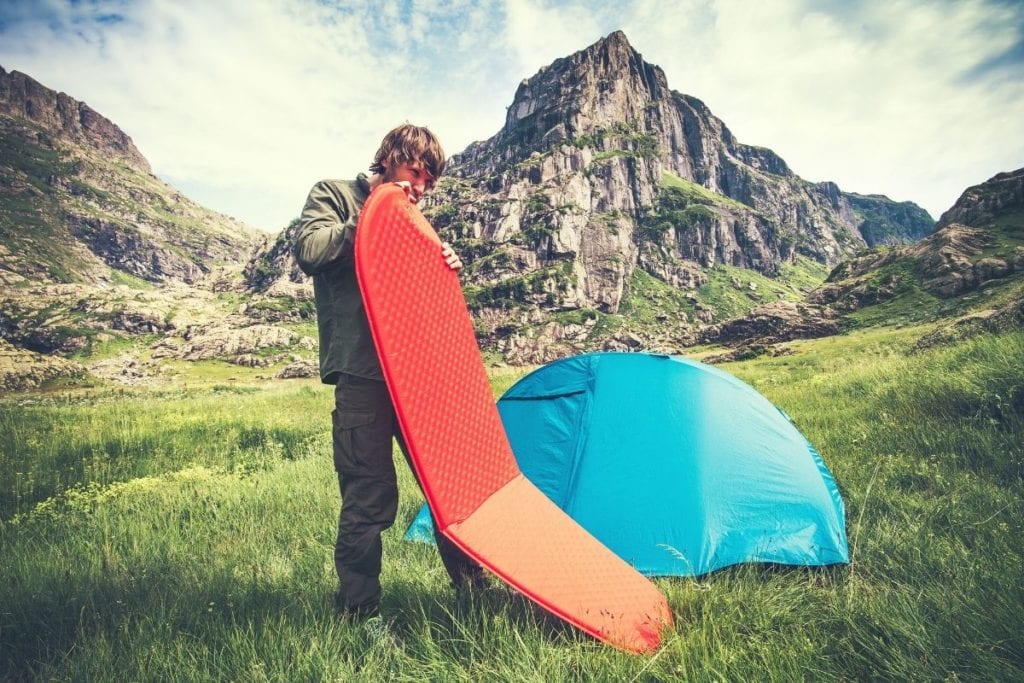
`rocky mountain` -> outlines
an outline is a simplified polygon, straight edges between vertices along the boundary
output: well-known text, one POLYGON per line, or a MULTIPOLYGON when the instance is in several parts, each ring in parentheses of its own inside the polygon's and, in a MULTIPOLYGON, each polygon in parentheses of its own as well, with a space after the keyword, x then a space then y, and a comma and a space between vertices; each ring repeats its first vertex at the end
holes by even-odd
POLYGON ((861 324, 949 320, 923 343, 964 335, 966 331, 990 331, 1024 326, 1024 168, 999 174, 985 182, 967 189, 951 209, 943 214, 934 233, 912 245, 877 248, 842 262, 796 309, 784 312, 763 307, 753 309, 749 314, 702 331, 703 340, 759 348, 793 338, 823 336, 861 324))
POLYGON ((244 267, 256 249, 272 240, 243 223, 200 206, 154 176, 148 161, 119 127, 81 101, 47 88, 23 73, 0 71, 0 390, 25 389, 46 382, 91 381, 100 378, 123 382, 148 381, 185 372, 187 366, 217 360, 264 369, 284 364, 288 376, 316 374, 315 343, 310 336, 311 301, 268 301, 240 292, 244 267), (287 317, 306 321, 289 327, 276 324, 287 317))
MULTIPOLYGON (((641 349, 677 352, 759 305, 766 306, 763 318, 785 335, 787 326, 770 321, 807 314, 814 306, 800 300, 842 259, 875 244, 900 244, 929 232, 932 220, 915 205, 843 192, 834 184, 804 182, 771 150, 741 144, 701 101, 671 90, 661 69, 645 62, 618 31, 577 54, 556 61, 519 85, 501 132, 453 157, 451 171, 423 208, 444 239, 453 242, 465 261, 463 284, 485 354, 514 363, 534 363, 592 349, 641 349)), ((295 221, 273 239, 199 206, 154 176, 144 156, 118 126, 70 95, 54 92, 21 73, 0 71, 0 388, 21 388, 79 377, 133 382, 194 372, 188 368, 226 361, 285 377, 316 375, 311 284, 290 259, 295 221)), ((837 330, 841 315, 829 309, 818 322, 837 330)))
MULTIPOLYGON (((429 201, 428 218, 465 254, 467 293, 485 344, 521 360, 540 361, 594 344, 615 347, 637 337, 643 344, 676 348, 691 341, 698 327, 737 313, 717 299, 715 281, 754 283, 755 274, 783 284, 794 267, 818 264, 822 271, 868 246, 916 240, 931 231, 934 222, 916 205, 842 192, 834 183, 811 183, 796 176, 781 157, 770 150, 741 143, 701 100, 670 89, 662 69, 644 61, 619 31, 579 52, 558 60, 519 85, 501 132, 453 157, 450 176, 429 201), (634 324, 638 299, 661 296, 662 320, 650 325, 634 324), (613 315, 604 325, 574 334, 579 321, 563 320, 570 311, 593 311, 592 321, 613 315)), ((769 296, 800 298, 794 288, 769 296)), ((762 297, 753 296, 746 303, 755 306, 762 297)))
MULTIPOLYGON (((695 341, 701 327, 740 314, 767 300, 797 300, 842 259, 873 245, 911 242, 931 232, 933 220, 917 205, 843 192, 833 182, 812 183, 797 177, 773 151, 740 143, 702 101, 670 89, 662 69, 644 61, 619 31, 581 51, 552 63, 521 83, 509 107, 504 127, 491 139, 473 144, 451 159, 449 173, 424 203, 424 211, 442 237, 452 242, 464 259, 463 283, 482 345, 514 362, 540 362, 587 349, 644 347, 673 351, 695 341)), ((304 280, 284 262, 281 238, 256 257, 247 269, 251 289, 266 292, 278 282, 290 288, 304 280)))
POLYGON ((236 220, 203 208, 154 176, 149 164, 130 139, 117 125, 73 97, 51 90, 23 73, 0 71, 0 283, 16 286, 42 282, 112 283, 126 276, 153 282, 197 282, 222 266, 239 267, 264 235, 236 220))
POLYGON ((968 188, 951 209, 943 214, 933 234, 913 245, 877 250, 846 261, 829 275, 825 284, 809 297, 810 303, 827 304, 841 311, 851 311, 892 299, 912 288, 918 287, 931 296, 948 299, 1003 280, 1024 270, 1024 168, 997 175, 984 183, 968 188))
POLYGON ((254 253, 244 268, 243 274, 247 290, 256 294, 271 296, 288 296, 307 300, 312 297, 311 281, 299 268, 292 255, 292 249, 299 224, 299 219, 295 219, 272 241, 267 239, 254 253))

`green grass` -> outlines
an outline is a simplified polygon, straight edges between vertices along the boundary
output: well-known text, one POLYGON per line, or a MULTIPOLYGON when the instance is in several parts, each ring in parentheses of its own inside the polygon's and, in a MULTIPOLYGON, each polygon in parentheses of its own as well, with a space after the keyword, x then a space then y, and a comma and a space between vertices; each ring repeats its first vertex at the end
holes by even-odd
POLYGON ((714 310, 716 322, 743 315, 758 305, 778 300, 800 301, 804 290, 812 288, 824 279, 820 265, 799 256, 796 263, 784 267, 779 278, 768 278, 753 270, 721 264, 716 264, 706 270, 707 283, 698 289, 697 299, 714 310), (736 287, 735 282, 739 282, 740 287, 736 287))
POLYGON ((123 353, 133 352, 143 357, 148 357, 151 352, 148 347, 159 339, 159 334, 148 334, 135 337, 116 331, 106 332, 108 338, 102 341, 93 340, 89 345, 68 357, 83 363, 88 363, 118 356, 123 353))
POLYGON ((591 162, 595 164, 621 156, 649 159, 657 158, 659 154, 659 145, 656 136, 641 132, 639 125, 635 120, 628 122, 617 122, 609 128, 597 128, 591 134, 579 135, 567 141, 570 145, 580 148, 588 148, 597 149, 591 162), (607 145, 610 149, 602 149, 607 145))
POLYGON ((135 290, 146 291, 151 291, 155 289, 155 285, 148 281, 133 275, 117 270, 110 270, 110 280, 113 285, 122 285, 135 290))
POLYGON ((688 201, 699 204, 710 204, 748 211, 754 211, 751 207, 731 198, 711 190, 703 186, 675 175, 667 171, 663 171, 661 179, 661 187, 678 189, 688 201))
POLYGON ((796 292, 806 293, 820 286, 826 279, 830 271, 828 267, 821 263, 802 255, 796 255, 794 262, 784 263, 781 267, 778 281, 786 285, 796 292))
POLYGON ((90 393, 42 395, 39 400, 5 404, 0 419, 0 443, 3 447, 0 475, 0 518, 27 511, 38 502, 80 484, 106 485, 175 470, 191 465, 237 467, 261 449, 280 450, 285 458, 297 457, 322 437, 307 417, 321 410, 328 397, 310 380, 265 391, 251 386, 209 385, 191 389, 163 390, 101 390, 90 393), (238 410, 244 402, 244 414, 238 410))
POLYGON ((893 297, 880 303, 859 309, 843 316, 842 325, 848 329, 895 325, 914 325, 937 320, 949 320, 965 314, 994 308, 1020 298, 1024 292, 1024 285, 1019 278, 1008 278, 988 283, 983 287, 956 297, 945 299, 928 292, 914 269, 914 264, 902 261, 884 267, 872 275, 871 287, 892 277, 898 278, 899 282, 893 297))
MULTIPOLYGON (((958 345, 911 354, 926 326, 864 330, 840 337, 790 343, 793 354, 722 366, 755 386, 790 415, 827 461, 845 498, 852 564, 815 570, 754 565, 732 567, 698 579, 659 579, 677 620, 661 651, 650 657, 625 655, 555 623, 506 591, 457 607, 433 549, 401 541, 401 534, 422 501, 404 464, 398 467, 403 496, 396 528, 385 534, 384 605, 397 640, 393 646, 373 645, 361 628, 335 619, 329 607, 334 581, 331 554, 338 501, 330 457, 330 389, 311 381, 249 385, 6 396, 0 404, 0 494, 0 680, 445 680, 569 681, 770 680, 1024 680, 1024 556, 1024 332, 976 338, 958 345)), ((497 394, 527 369, 496 368, 491 383, 497 394)))
POLYGON ((640 268, 635 268, 629 280, 619 311, 620 316, 636 325, 653 330, 663 327, 663 323, 658 320, 659 316, 672 315, 679 312, 686 314, 692 321, 695 309, 684 291, 674 287, 651 275, 640 268))

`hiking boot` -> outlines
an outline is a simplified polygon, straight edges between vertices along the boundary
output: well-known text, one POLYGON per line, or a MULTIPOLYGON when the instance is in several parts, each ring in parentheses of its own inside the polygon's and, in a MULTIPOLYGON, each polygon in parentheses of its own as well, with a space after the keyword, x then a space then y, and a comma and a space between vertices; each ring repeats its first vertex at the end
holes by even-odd
POLYGON ((379 615, 379 604, 375 603, 369 605, 351 606, 344 604, 340 593, 336 593, 334 597, 334 605, 337 615, 343 619, 355 622, 361 622, 372 618, 379 615))

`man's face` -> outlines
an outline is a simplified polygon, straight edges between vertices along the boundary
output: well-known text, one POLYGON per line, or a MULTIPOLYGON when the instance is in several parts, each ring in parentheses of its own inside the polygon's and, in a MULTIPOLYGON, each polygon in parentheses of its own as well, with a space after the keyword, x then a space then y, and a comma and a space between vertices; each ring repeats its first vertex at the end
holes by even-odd
POLYGON ((411 188, 410 198, 416 203, 427 192, 433 189, 436 179, 427 171, 422 161, 405 162, 390 170, 382 179, 386 182, 408 182, 411 188))

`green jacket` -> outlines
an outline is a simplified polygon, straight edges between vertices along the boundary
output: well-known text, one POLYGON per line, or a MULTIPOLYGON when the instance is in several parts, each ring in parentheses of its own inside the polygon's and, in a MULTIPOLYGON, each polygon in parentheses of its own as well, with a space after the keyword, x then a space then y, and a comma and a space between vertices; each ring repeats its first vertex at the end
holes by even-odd
POLYGON ((324 180, 317 183, 310 191, 302 213, 293 252, 301 271, 313 277, 319 336, 320 373, 323 383, 336 384, 340 372, 379 381, 383 378, 356 278, 354 263, 354 238, 360 211, 370 191, 366 174, 360 174, 354 181, 324 180))

